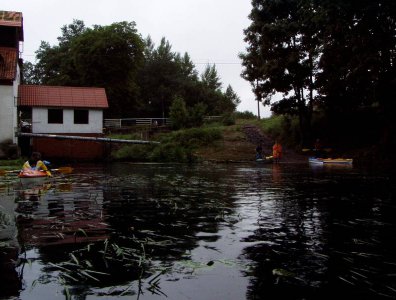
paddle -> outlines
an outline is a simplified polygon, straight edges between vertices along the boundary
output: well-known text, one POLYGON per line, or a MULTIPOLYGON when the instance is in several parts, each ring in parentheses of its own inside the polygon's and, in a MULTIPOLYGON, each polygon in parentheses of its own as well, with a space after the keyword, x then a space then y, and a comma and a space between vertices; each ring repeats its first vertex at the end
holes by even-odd
POLYGON ((73 172, 73 168, 71 167, 61 167, 57 169, 50 169, 51 172, 59 172, 63 174, 69 174, 73 172))
POLYGON ((19 170, 0 170, 0 176, 3 176, 9 173, 18 173, 21 171, 19 170))
MULTIPOLYGON (((69 167, 59 167, 61 168, 53 169, 48 169, 52 172, 58 172, 64 174, 69 174, 73 172, 73 168, 69 167)), ((0 170, 0 176, 4 176, 9 173, 18 173, 22 170, 8 170, 10 171, 4 170, 0 170)))

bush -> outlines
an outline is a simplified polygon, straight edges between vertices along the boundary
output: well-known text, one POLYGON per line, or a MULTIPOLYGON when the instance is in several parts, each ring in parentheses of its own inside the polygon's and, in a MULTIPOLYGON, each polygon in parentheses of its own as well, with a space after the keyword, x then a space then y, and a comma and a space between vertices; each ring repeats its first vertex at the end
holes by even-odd
POLYGON ((187 123, 187 114, 188 116, 186 105, 184 100, 180 97, 175 97, 172 102, 169 113, 170 119, 173 129, 180 129, 186 127, 187 123))
POLYGON ((226 126, 230 126, 235 124, 235 121, 236 119, 234 115, 235 114, 229 113, 222 116, 222 124, 226 126))
POLYGON ((122 146, 118 149, 114 151, 112 151, 111 156, 113 159, 121 161, 121 160, 140 161, 149 161, 149 154, 154 146, 152 145, 142 145, 138 144, 140 145, 132 145, 122 146))
POLYGON ((258 117, 256 116, 252 113, 253 112, 247 111, 241 112, 237 111, 233 113, 235 114, 234 115, 235 119, 255 119, 258 117))
POLYGON ((283 143, 288 146, 295 145, 299 144, 300 138, 298 118, 294 116, 282 115, 277 115, 269 118, 263 119, 259 122, 261 129, 274 139, 279 139, 283 143))
POLYGON ((196 147, 202 146, 204 145, 208 145, 214 141, 222 138, 222 134, 221 130, 217 127, 204 127, 200 128, 194 128, 183 130, 178 131, 173 133, 170 138, 174 141, 178 141, 181 145, 191 147, 189 146, 196 147))
POLYGON ((202 126, 204 122, 204 118, 206 113, 207 108, 206 104, 200 102, 192 107, 190 111, 189 115, 187 118, 187 120, 189 127, 197 127, 202 126))
POLYGON ((166 162, 193 162, 197 160, 193 153, 199 146, 209 145, 215 141, 222 138, 222 133, 220 127, 203 127, 199 128, 193 128, 176 131, 158 136, 160 143, 159 145, 133 145, 123 146, 112 152, 112 158, 116 160, 147 161, 166 162))

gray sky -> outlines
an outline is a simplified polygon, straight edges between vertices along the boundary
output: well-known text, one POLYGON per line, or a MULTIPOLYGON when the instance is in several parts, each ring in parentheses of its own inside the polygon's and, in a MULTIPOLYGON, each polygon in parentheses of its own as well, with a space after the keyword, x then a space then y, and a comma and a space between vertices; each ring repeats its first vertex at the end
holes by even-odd
MULTIPOLYGON (((250 0, 1 0, 0 10, 15 11, 22 12, 24 20, 24 42, 23 59, 34 62, 35 52, 43 40, 53 45, 58 44, 57 37, 61 35, 61 27, 72 23, 74 19, 82 20, 88 28, 95 24, 103 26, 122 21, 135 22, 138 32, 145 39, 149 34, 157 47, 163 36, 171 43, 173 52, 185 53, 189 54, 199 73, 203 71, 207 64, 215 64, 224 89, 230 84, 241 99, 242 103, 238 107, 239 111, 250 111, 257 115, 257 105, 249 83, 240 77, 242 69, 238 54, 245 51, 246 45, 243 40, 243 29, 247 28, 250 22, 248 18, 251 8, 250 0)), ((260 113, 262 117, 270 115, 268 108, 263 108, 260 104, 260 113)))

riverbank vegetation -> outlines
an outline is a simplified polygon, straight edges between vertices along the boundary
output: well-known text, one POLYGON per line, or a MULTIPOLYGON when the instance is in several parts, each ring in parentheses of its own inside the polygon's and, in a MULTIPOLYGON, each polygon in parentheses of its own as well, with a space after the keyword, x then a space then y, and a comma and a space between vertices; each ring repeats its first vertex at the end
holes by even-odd
MULTIPOLYGON (((200 159, 195 154, 196 150, 201 147, 212 145, 217 141, 221 140, 222 136, 222 126, 212 125, 208 125, 197 128, 182 129, 165 133, 160 133, 153 138, 161 144, 157 145, 135 145, 121 146, 110 154, 112 159, 119 160, 137 161, 142 162, 146 161, 155 162, 195 162, 200 159)), ((119 136, 118 134, 117 138, 121 137, 125 138, 125 136, 119 136)))
POLYGON ((251 23, 245 31, 245 41, 248 45, 246 52, 240 54, 244 68, 242 76, 251 83, 257 101, 270 106, 276 115, 284 115, 284 127, 294 128, 297 116, 298 132, 292 130, 302 147, 309 147, 317 137, 343 150, 361 148, 377 159, 391 160, 396 157, 393 150, 396 145, 396 128, 394 118, 396 111, 394 86, 396 81, 396 34, 396 1, 370 1, 348 2, 339 0, 331 1, 252 1, 252 9, 249 16, 251 23))

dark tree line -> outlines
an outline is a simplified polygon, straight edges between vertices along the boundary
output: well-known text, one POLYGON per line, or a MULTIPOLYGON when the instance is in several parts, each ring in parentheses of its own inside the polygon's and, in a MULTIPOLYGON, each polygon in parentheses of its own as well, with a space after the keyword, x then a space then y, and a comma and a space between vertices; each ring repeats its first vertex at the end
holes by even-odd
POLYGON ((244 68, 242 76, 251 83, 257 100, 271 106, 273 113, 299 115, 302 143, 309 141, 313 136, 312 117, 320 112, 325 116, 329 135, 352 133, 344 128, 350 126, 357 130, 369 129, 367 123, 372 122, 370 129, 375 128, 373 136, 381 137, 383 143, 389 143, 395 132, 394 115, 396 111, 396 68, 395 64, 396 54, 396 0, 252 0, 251 25, 245 30, 246 52, 241 54, 244 68), (276 96, 281 94, 281 100, 276 96))
POLYGON ((188 108, 198 107, 206 109, 203 113, 218 115, 234 112, 240 100, 230 85, 223 93, 215 66, 208 65, 204 72, 200 77, 187 52, 183 55, 172 51, 170 43, 163 38, 157 48, 149 37, 143 39, 137 31, 134 22, 126 22, 114 23, 108 26, 95 25, 91 28, 87 28, 82 20, 76 20, 71 24, 63 26, 61 30, 62 34, 58 39, 59 44, 52 46, 43 41, 36 53, 37 64, 25 62, 23 71, 24 83, 33 84, 72 86, 86 86, 105 87, 110 107, 105 113, 105 117, 168 117, 170 108, 174 99, 182 99, 188 108))

